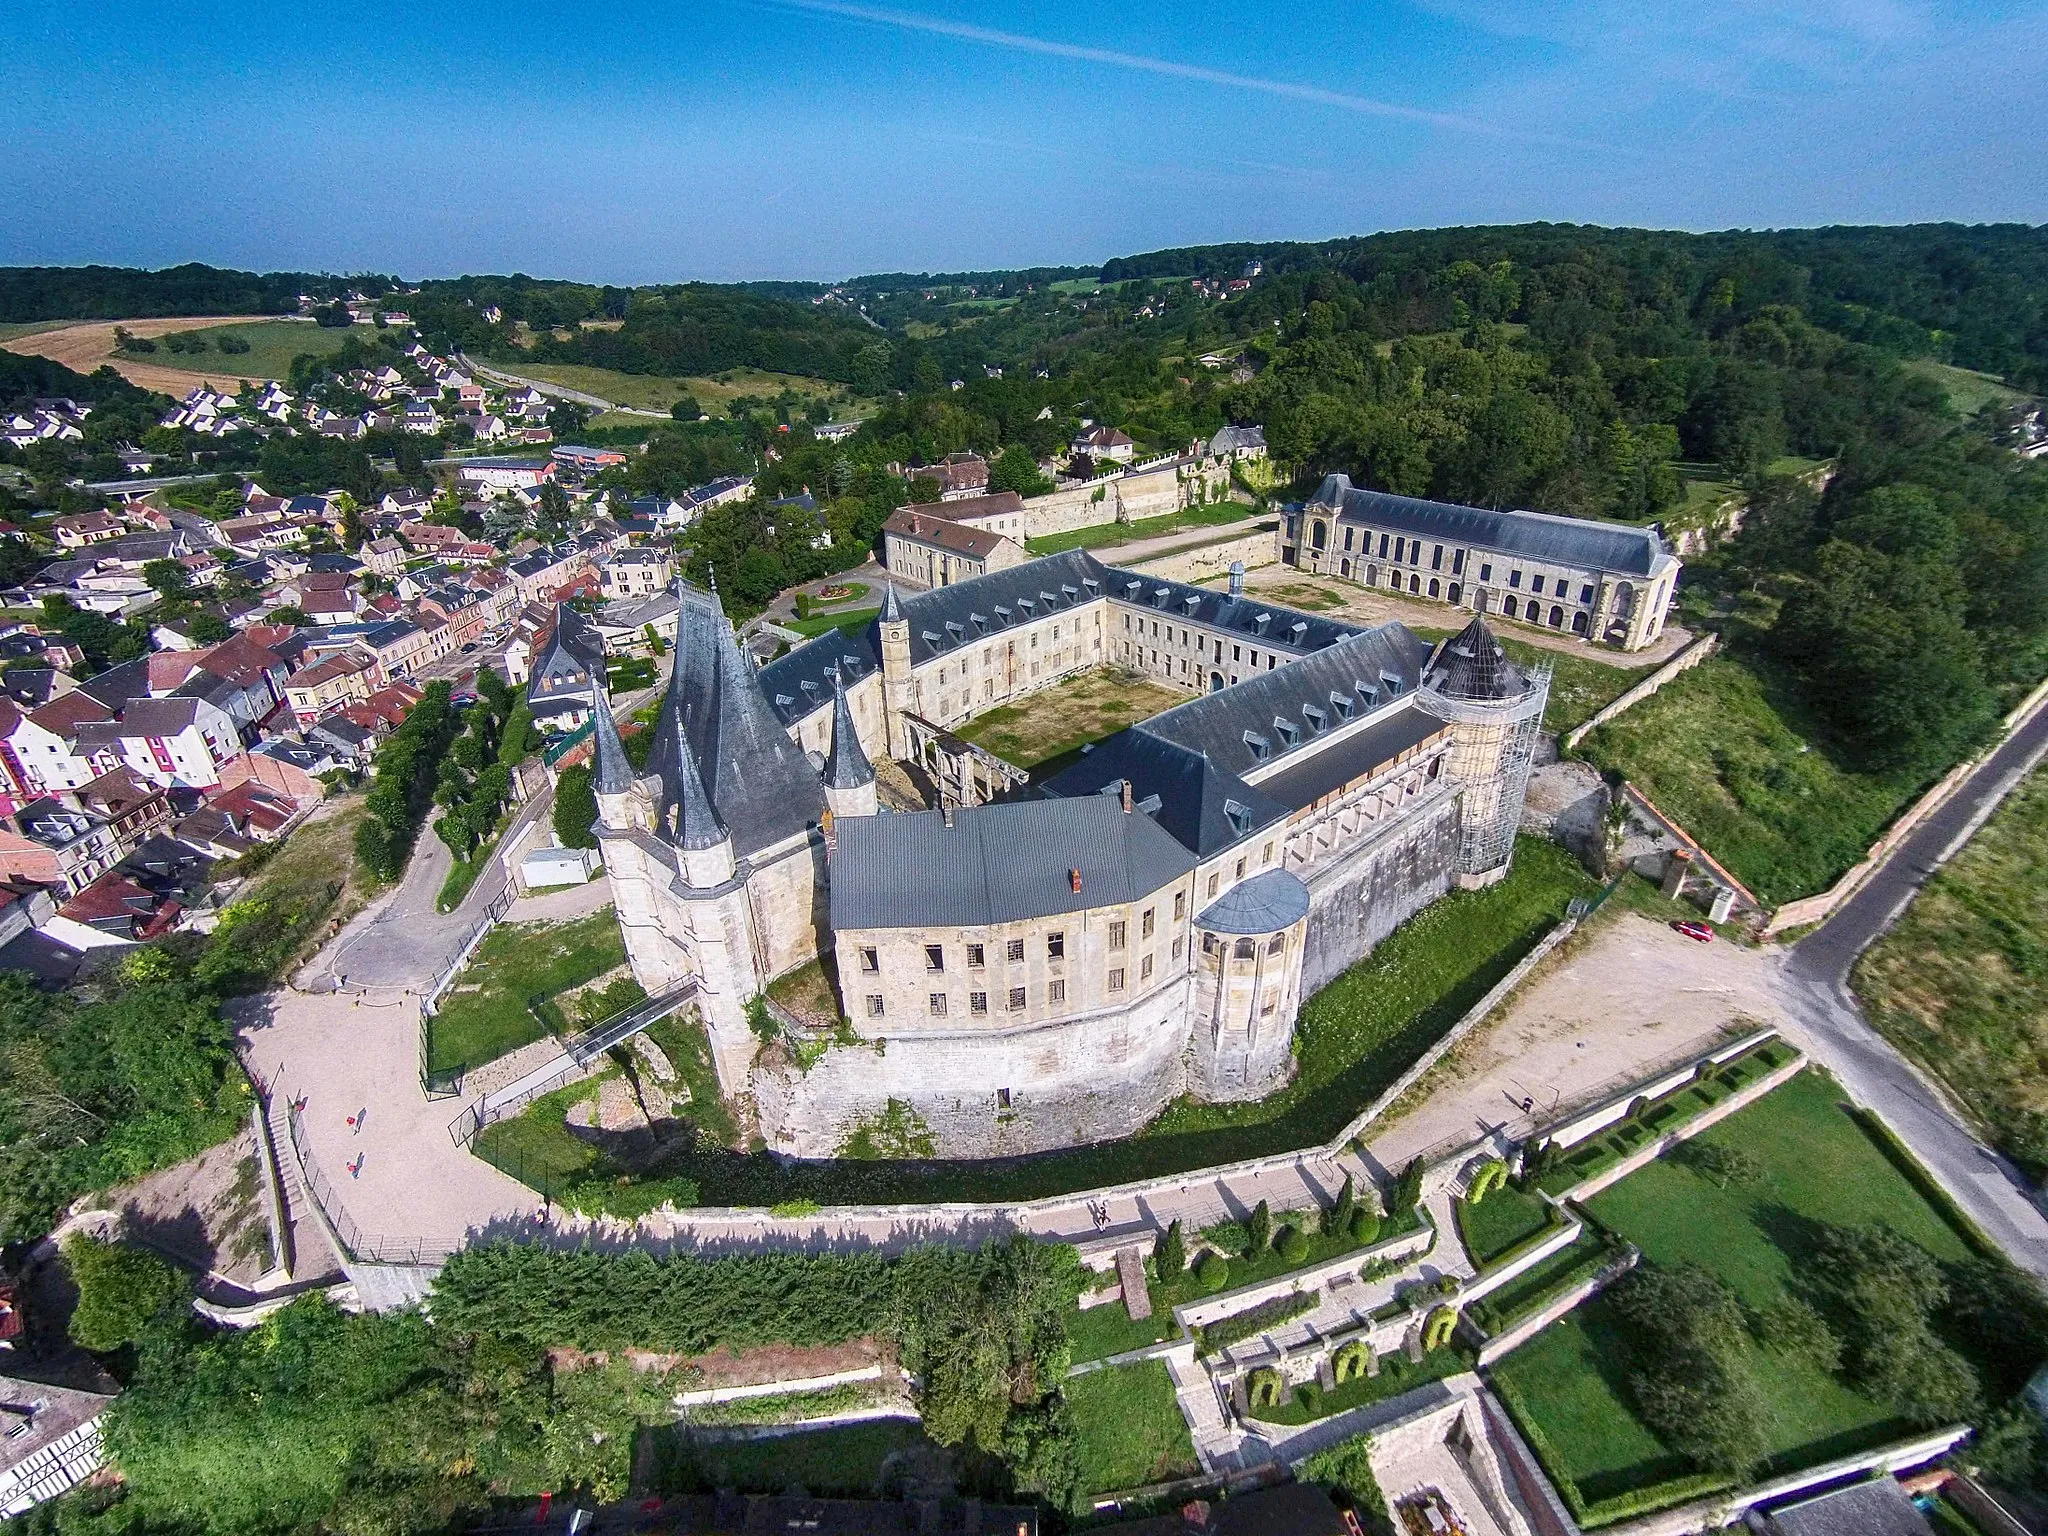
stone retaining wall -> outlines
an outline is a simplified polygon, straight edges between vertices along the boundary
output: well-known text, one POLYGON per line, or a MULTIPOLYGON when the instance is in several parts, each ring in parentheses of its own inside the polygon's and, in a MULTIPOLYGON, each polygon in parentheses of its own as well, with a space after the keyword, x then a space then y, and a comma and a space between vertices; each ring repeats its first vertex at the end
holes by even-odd
POLYGON ((1560 1147, 1573 1147, 1627 1118, 1628 1107, 1638 1096, 1656 1099, 1693 1080, 1699 1061, 1706 1060, 1721 1065, 1778 1036, 1776 1029, 1763 1028, 1696 1057, 1692 1061, 1661 1076, 1630 1087, 1625 1093, 1616 1095, 1556 1125, 1542 1129, 1534 1139, 1555 1141, 1560 1147))
POLYGON ((1640 1258, 1640 1251, 1631 1244, 1613 1264, 1607 1265, 1536 1312, 1520 1320, 1499 1334, 1487 1339, 1478 1351, 1477 1359, 1480 1366, 1487 1366, 1517 1348, 1543 1329, 1575 1309, 1585 1301, 1634 1267, 1640 1258))
POLYGON ((1708 658, 1719 646, 1719 635, 1708 633, 1694 640, 1643 680, 1630 688, 1565 735, 1562 744, 1567 749, 1575 748, 1586 735, 1654 694, 1679 675, 1708 658))
POLYGON ((1560 1201, 1583 1202, 1626 1177, 1673 1148, 1740 1110, 1788 1080, 1807 1064, 1807 1057, 1801 1052, 1790 1061, 1705 1111, 1689 1122, 1649 1141, 1646 1145, 1609 1168, 1591 1176, 1558 1197, 1560 1201))
MULTIPOLYGON (((1195 583, 1227 573, 1234 562, 1242 562, 1248 570, 1275 564, 1279 558, 1279 522, 1262 523, 1258 530, 1170 552, 1131 564, 1130 568, 1160 579, 1195 583)), ((1114 549, 1101 552, 1113 564, 1114 549)))

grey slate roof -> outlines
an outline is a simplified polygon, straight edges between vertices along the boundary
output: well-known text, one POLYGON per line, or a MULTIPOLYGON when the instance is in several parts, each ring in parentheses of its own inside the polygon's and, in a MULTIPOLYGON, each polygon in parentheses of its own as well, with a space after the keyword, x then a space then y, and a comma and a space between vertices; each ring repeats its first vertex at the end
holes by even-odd
POLYGON ((1074 550, 1039 559, 963 582, 930 590, 901 600, 901 614, 909 624, 911 661, 915 665, 1050 614, 1081 606, 1106 594, 1106 569, 1085 550, 1074 550))
POLYGON ((1443 642, 1431 659, 1425 675, 1426 684, 1448 698, 1475 701, 1503 700, 1518 697, 1528 690, 1528 678, 1509 657, 1483 620, 1476 616, 1463 631, 1443 642))
POLYGON ((1122 782, 1130 780, 1135 804, 1187 849, 1204 858, 1285 817, 1287 808, 1201 754, 1132 727, 1102 742, 1037 790, 1048 797, 1077 798, 1099 794, 1120 801, 1122 782))
POLYGON ((1933 1536, 1933 1528, 1894 1479, 1888 1476, 1881 1476, 1771 1511, 1767 1528, 1778 1536, 1933 1536))
POLYGON ((940 811, 848 818, 840 822, 831 880, 831 924, 836 929, 985 926, 1134 901, 1192 869, 1193 857, 1146 814, 1123 812, 1116 799, 1092 796, 1079 799, 1011 802, 958 810, 948 828, 940 811), (1081 890, 1074 891, 1071 870, 1080 870, 1081 890))
POLYGON ((1308 505, 1332 510, 1345 519, 1399 532, 1472 545, 1508 555, 1645 577, 1657 573, 1671 557, 1657 531, 1526 511, 1495 511, 1396 495, 1353 487, 1345 474, 1330 474, 1308 505))
POLYGON ((1237 884, 1195 916, 1196 926, 1211 932, 1248 935, 1275 933, 1299 921, 1309 911, 1310 893, 1300 878, 1282 869, 1269 869, 1237 884))
POLYGON ((1271 651, 1307 655, 1364 631, 1361 626, 1291 609, 1253 597, 1235 596, 1224 590, 1165 580, 1137 571, 1105 566, 1102 570, 1109 595, 1127 603, 1138 604, 1160 616, 1219 628, 1243 636, 1243 643, 1271 651))
POLYGON ((665 813, 676 804, 681 775, 677 749, 677 723, 681 721, 711 804, 733 836, 735 855, 743 857, 817 824, 825 807, 823 783, 764 695, 762 678, 743 654, 714 596, 683 587, 673 666, 658 725, 650 768, 662 778, 665 813))
POLYGON ((760 684, 774 712, 784 725, 792 725, 829 704, 836 680, 849 685, 881 667, 876 628, 872 624, 855 636, 834 629, 797 647, 759 671, 760 684))
POLYGON ((593 788, 598 793, 616 794, 625 792, 632 786, 634 776, 608 700, 608 689, 603 679, 593 676, 591 685, 594 725, 594 765, 593 788))
POLYGON ((832 789, 843 790, 858 788, 874 781, 875 774, 860 743, 844 687, 835 688, 832 736, 825 775, 827 786, 832 789))

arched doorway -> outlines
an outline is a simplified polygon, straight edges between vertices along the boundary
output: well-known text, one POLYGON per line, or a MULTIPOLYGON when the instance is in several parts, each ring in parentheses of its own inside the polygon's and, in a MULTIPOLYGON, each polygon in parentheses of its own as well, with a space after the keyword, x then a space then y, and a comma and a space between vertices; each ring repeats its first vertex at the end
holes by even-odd
POLYGON ((1562 628, 1564 612, 1561 606, 1553 605, 1550 612, 1549 625, 1554 628, 1562 628))
POLYGON ((1453 581, 1449 586, 1447 594, 1448 600, 1452 605, 1458 605, 1461 601, 1461 584, 1453 581))
POLYGON ((1587 634, 1589 626, 1587 613, 1579 612, 1574 615, 1572 627, 1576 635, 1583 636, 1587 634))
POLYGON ((1428 584, 1428 596, 1433 599, 1439 598, 1440 594, 1440 583, 1438 579, 1432 578, 1428 584))
POLYGON ((1506 596, 1503 601, 1502 613, 1505 618, 1514 619, 1517 615, 1517 599, 1512 596, 1506 596))
POLYGON ((1327 524, 1320 520, 1314 520, 1311 525, 1311 546, 1314 551, 1321 552, 1327 548, 1327 524))
POLYGON ((1225 685, 1221 673, 1211 671, 1209 682, 1209 691, 1213 693, 1222 690, 1225 685))

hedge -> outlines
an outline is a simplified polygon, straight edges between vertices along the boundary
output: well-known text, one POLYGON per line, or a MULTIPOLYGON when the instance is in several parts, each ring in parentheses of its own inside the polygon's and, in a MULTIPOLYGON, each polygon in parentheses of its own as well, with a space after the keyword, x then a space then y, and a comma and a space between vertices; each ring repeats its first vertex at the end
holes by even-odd
POLYGON ((1270 1299, 1238 1313, 1231 1314, 1197 1330, 1198 1345, 1203 1354, 1212 1353, 1314 1309, 1321 1303, 1320 1293, 1312 1291, 1291 1294, 1270 1299))
POLYGON ((1961 1207, 1889 1126, 1878 1117, 1855 1105, 1848 1105, 1848 1113, 1871 1137, 1879 1149, 1909 1183, 1958 1233, 1965 1243, 1982 1257, 2005 1262, 2005 1254, 1961 1207))

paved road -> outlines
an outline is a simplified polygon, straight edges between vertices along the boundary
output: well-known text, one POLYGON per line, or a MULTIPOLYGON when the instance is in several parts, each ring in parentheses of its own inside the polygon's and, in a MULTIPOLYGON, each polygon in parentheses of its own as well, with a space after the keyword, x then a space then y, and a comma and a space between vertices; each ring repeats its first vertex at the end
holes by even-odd
POLYGON ((1934 871, 1969 839, 2000 801, 2048 752, 2048 708, 2025 720, 1946 804, 1931 815, 1826 923, 1794 946, 1781 965, 1786 1003, 1812 1048, 1860 1102, 1876 1110, 1955 1195, 1974 1219, 2028 1269, 2048 1279, 2048 1223, 2031 1186, 2020 1172, 1979 1140, 1940 1089, 1870 1028, 1847 983, 1855 959, 1896 920, 1934 871))

